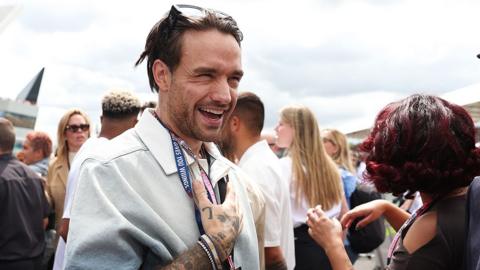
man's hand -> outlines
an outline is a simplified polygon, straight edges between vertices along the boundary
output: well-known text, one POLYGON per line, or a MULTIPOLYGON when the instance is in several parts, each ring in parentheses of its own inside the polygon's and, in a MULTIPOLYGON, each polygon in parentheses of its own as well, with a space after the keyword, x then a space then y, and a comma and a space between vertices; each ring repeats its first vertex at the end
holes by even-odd
POLYGON ((243 215, 241 214, 239 205, 234 191, 230 184, 227 183, 227 192, 224 203, 220 205, 213 205, 209 200, 204 186, 202 182, 197 180, 198 181, 193 181, 194 196, 196 204, 201 213, 202 224, 206 233, 212 240, 216 248, 221 261, 225 261, 231 252, 237 237, 240 233, 243 226, 243 215))

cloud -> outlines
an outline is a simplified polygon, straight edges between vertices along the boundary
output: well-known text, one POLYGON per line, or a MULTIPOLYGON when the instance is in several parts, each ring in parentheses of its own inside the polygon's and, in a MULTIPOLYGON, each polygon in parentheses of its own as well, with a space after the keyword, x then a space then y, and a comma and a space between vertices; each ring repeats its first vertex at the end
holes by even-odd
MULTIPOLYGON (((266 107, 266 128, 273 128, 278 120, 278 112, 285 105, 295 103, 306 104, 314 110, 322 127, 336 127, 345 131, 370 125, 377 111, 387 103, 418 91, 425 91, 436 94, 457 89, 479 81, 480 61, 474 56, 479 53, 480 36, 475 34, 480 20, 476 14, 480 4, 464 0, 452 1, 379 0, 339 1, 327 0, 266 1, 194 1, 192 3, 225 11, 236 19, 246 38, 242 44, 245 75, 240 89, 253 91, 261 97, 266 107)), ((94 119, 98 119, 100 98, 106 90, 118 88, 135 90, 147 99, 156 99, 149 89, 144 64, 134 69, 134 62, 143 49, 145 39, 151 27, 169 8, 171 4, 159 1, 47 1, 31 1, 23 5, 22 11, 0 35, 0 71, 1 77, 0 96, 13 98, 42 67, 47 67, 39 99, 40 109, 37 127, 41 129, 54 127, 63 111, 71 107, 82 107, 94 119)))
POLYGON ((24 7, 24 14, 20 17, 19 22, 27 29, 33 32, 80 32, 86 29, 94 22, 96 15, 95 10, 90 8, 87 1, 83 3, 79 2, 71 1, 66 2, 62 1, 33 1, 24 7))

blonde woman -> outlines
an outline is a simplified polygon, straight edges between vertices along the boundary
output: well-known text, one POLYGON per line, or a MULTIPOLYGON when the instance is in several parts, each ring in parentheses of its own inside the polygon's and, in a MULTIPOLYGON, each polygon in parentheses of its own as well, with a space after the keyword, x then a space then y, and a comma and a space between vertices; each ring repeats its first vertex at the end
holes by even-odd
MULTIPOLYGON (((345 197, 348 205, 350 208, 350 198, 356 187, 357 181, 356 173, 352 161, 352 157, 350 149, 348 145, 347 137, 342 133, 335 129, 324 129, 321 131, 324 147, 327 153, 334 161, 338 166, 342 181, 343 184, 345 197)), ((345 244, 345 248, 352 263, 354 263, 358 257, 357 253, 351 249, 349 242, 346 239, 345 244)))
POLYGON ((62 117, 59 123, 57 131, 57 147, 54 158, 50 161, 47 178, 47 189, 51 199, 52 206, 55 211, 55 227, 58 231, 58 224, 62 217, 68 173, 74 157, 82 145, 90 136, 90 122, 88 116, 82 111, 78 109, 69 109, 62 117))
POLYGON ((325 151, 320 134, 320 130, 314 115, 306 106, 291 106, 283 109, 280 114, 280 120, 275 130, 277 134, 277 146, 289 149, 287 156, 281 159, 285 174, 290 179, 290 193, 295 239, 296 269, 330 269, 330 264, 322 248, 314 242, 308 233, 308 227, 306 223, 308 209, 320 203, 329 217, 336 217, 340 214, 343 191, 339 172, 336 165, 325 151))

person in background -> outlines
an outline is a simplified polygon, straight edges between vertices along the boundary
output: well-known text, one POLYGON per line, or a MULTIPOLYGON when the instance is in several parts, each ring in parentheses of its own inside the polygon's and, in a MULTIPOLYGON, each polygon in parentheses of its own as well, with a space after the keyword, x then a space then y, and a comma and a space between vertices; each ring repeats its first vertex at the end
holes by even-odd
POLYGON ((337 166, 325 151, 320 134, 320 130, 315 117, 311 110, 303 106, 290 106, 283 109, 280 114, 280 120, 275 130, 277 134, 277 144, 281 147, 288 148, 288 155, 280 160, 285 174, 288 178, 290 185, 290 193, 295 240, 295 252, 296 264, 295 269, 301 270, 306 269, 330 269, 330 264, 322 248, 309 236, 306 222, 308 209, 318 204, 322 205, 327 211, 329 217, 336 217, 340 215, 342 203, 346 203, 340 176, 337 166))
POLYGON ((276 134, 264 133, 262 131, 261 138, 262 140, 266 140, 270 148, 278 158, 282 158, 284 155, 286 151, 286 149, 284 148, 280 148, 276 143, 277 138, 276 134))
POLYGON ((260 135, 264 124, 264 105, 258 96, 250 92, 244 92, 239 95, 235 109, 223 130, 221 144, 223 149, 227 151, 232 160, 238 160, 238 166, 243 170, 259 185, 265 199, 266 211, 264 233, 257 230, 257 234, 264 234, 264 239, 265 265, 266 270, 277 269, 293 269, 295 264, 295 258, 291 212, 289 195, 288 180, 282 176, 282 170, 279 160, 271 150, 266 140, 262 140, 260 135))
POLYGON ((14 157, 12 153, 15 142, 15 131, 11 122, 4 118, 0 118, 0 237, 0 269, 5 270, 40 270, 42 266, 42 257, 45 247, 44 230, 46 226, 49 206, 45 196, 42 181, 39 175, 14 157))
POLYGON ((148 101, 144 102, 140 109, 139 115, 143 114, 143 112, 147 109, 152 108, 156 108, 157 104, 157 102, 155 101, 148 101))
MULTIPOLYGON (((47 133, 39 131, 32 131, 26 134, 26 138, 23 144, 23 149, 18 153, 22 153, 23 158, 22 162, 26 164, 35 172, 41 176, 42 182, 48 202, 51 201, 47 191, 46 192, 47 186, 46 179, 48 171, 49 159, 52 152, 52 142, 49 135, 47 133)), ((46 247, 44 253, 42 261, 42 269, 50 269, 52 261, 51 261, 55 251, 56 245, 56 232, 54 229, 55 216, 54 211, 50 208, 49 219, 49 225, 46 229, 45 236, 46 247)))
POLYGON ((82 145, 90 136, 90 121, 85 112, 78 109, 69 109, 62 117, 58 125, 57 132, 57 148, 55 152, 55 157, 50 161, 47 178, 47 188, 51 203, 55 211, 55 227, 58 232, 59 226, 63 211, 67 181, 68 172, 75 156, 82 145))
POLYGON ((138 98, 130 92, 126 91, 109 91, 102 99, 101 105, 102 109, 102 115, 100 116, 101 126, 100 132, 98 138, 94 137, 89 138, 81 147, 72 165, 68 175, 67 188, 65 199, 63 216, 59 228, 59 234, 61 237, 55 255, 55 259, 53 269, 63 269, 63 261, 69 226, 71 205, 77 184, 79 168, 82 163, 89 154, 96 152, 103 151, 103 146, 111 139, 121 134, 127 130, 134 127, 138 120, 137 119, 140 109, 140 102, 138 98))
MULTIPOLYGON (((462 269, 465 262, 466 208, 466 190, 476 175, 480 175, 480 149, 475 147, 475 126, 471 117, 464 108, 435 96, 415 94, 397 102, 391 103, 381 110, 376 119, 374 128, 360 148, 367 153, 366 163, 367 165, 366 180, 372 182, 380 192, 391 192, 395 194, 419 191, 424 205, 412 215, 386 200, 376 200, 357 207, 348 212, 342 219, 342 226, 349 227, 355 219, 360 219, 356 227, 361 227, 383 215, 397 232, 389 250, 386 269, 396 270, 401 269, 462 269)), ((328 237, 321 231, 338 231, 338 224, 334 221, 325 218, 321 209, 315 208, 310 213, 308 223, 314 238, 319 243, 330 249, 329 258, 338 263, 338 269, 348 269, 351 265, 343 259, 347 257, 344 249, 339 244, 339 236, 336 232, 328 237)))
POLYGON ((33 170, 43 177, 47 176, 49 162, 49 158, 52 152, 52 142, 49 135, 47 133, 39 131, 32 131, 26 134, 26 138, 23 144, 23 162, 29 166, 33 170))
MULTIPOLYGON (((352 158, 349 146, 348 145, 347 137, 342 133, 335 129, 323 129, 321 133, 325 149, 328 154, 338 166, 343 184, 344 192, 348 207, 350 208, 350 198, 356 187, 358 180, 355 175, 356 171, 352 163, 352 158)), ((354 263, 358 257, 358 254, 352 250, 347 239, 345 241, 345 247, 348 253, 350 260, 354 263)))

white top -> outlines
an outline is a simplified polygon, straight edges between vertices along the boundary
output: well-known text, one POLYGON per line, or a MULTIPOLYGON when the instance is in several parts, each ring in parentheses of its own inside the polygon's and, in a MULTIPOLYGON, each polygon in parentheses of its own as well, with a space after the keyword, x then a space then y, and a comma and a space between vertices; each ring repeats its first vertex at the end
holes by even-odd
POLYGON ((288 185, 288 180, 282 176, 280 162, 276 155, 272 152, 265 140, 261 140, 248 148, 241 158, 238 165, 254 180, 258 183, 263 193, 265 199, 266 215, 265 222, 266 220, 264 235, 265 243, 265 247, 275 247, 280 246, 284 257, 286 261, 288 269, 293 269, 295 265, 295 258, 293 228, 290 205, 288 185))
MULTIPOLYGON (((300 205, 296 205, 296 197, 295 190, 293 185, 295 180, 293 178, 292 161, 291 157, 287 156, 279 160, 281 164, 283 171, 283 175, 287 176, 290 181, 290 194, 291 206, 292 212, 293 224, 295 228, 300 226, 306 224, 307 214, 308 209, 315 206, 310 206, 305 199, 302 199, 300 205)), ((340 202, 329 209, 322 209, 329 218, 338 217, 340 213, 341 209, 341 202, 340 202)), ((341 181, 341 179, 338 180, 341 181)))
POLYGON ((84 160, 92 153, 99 150, 101 145, 109 139, 101 137, 91 137, 84 143, 77 153, 71 165, 68 176, 67 181, 67 185, 65 197, 64 210, 62 218, 66 219, 70 219, 70 214, 71 206, 74 194, 76 189, 79 172, 80 167, 84 160))
MULTIPOLYGON (((67 185, 65 197, 64 210, 62 219, 70 219, 70 214, 71 206, 75 191, 76 190, 78 177, 80 166, 88 155, 92 152, 99 149, 99 147, 103 142, 108 141, 106 138, 101 138, 91 137, 82 145, 78 152, 74 152, 73 161, 70 168, 67 180, 67 185)), ((59 270, 63 269, 63 265, 65 250, 65 240, 60 236, 55 254, 53 270, 59 270)))

